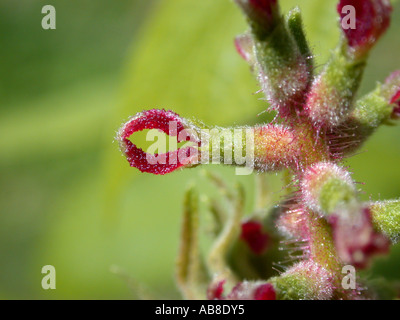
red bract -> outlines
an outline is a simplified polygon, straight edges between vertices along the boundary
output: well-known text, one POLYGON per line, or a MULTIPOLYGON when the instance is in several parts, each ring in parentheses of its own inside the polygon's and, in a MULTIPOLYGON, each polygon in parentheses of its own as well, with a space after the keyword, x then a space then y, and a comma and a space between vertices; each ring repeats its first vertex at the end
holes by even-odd
POLYGON ((156 174, 163 175, 171 172, 179 168, 197 163, 197 149, 191 146, 182 148, 162 154, 151 154, 144 152, 128 139, 133 133, 147 129, 157 129, 169 135, 177 137, 177 142, 188 141, 192 141, 201 144, 197 136, 186 130, 192 128, 187 121, 179 117, 179 115, 171 111, 153 109, 139 113, 133 117, 126 123, 122 127, 119 131, 117 139, 119 140, 121 149, 129 162, 130 166, 135 167, 141 171, 156 174))
POLYGON ((242 223, 241 230, 241 234, 240 238, 245 241, 248 246, 255 254, 259 255, 265 252, 269 241, 269 237, 262 229, 262 223, 255 221, 249 221, 242 223))
POLYGON ((235 0, 242 9, 253 23, 259 28, 260 28, 264 31, 268 31, 274 24, 276 20, 277 16, 278 9, 277 0, 235 0))
POLYGON ((389 0, 341 0, 336 8, 341 17, 341 22, 350 13, 342 8, 349 6, 354 7, 356 16, 356 23, 355 28, 348 27, 344 28, 342 24, 342 29, 347 38, 349 46, 355 50, 356 54, 363 54, 371 48, 390 25, 390 16, 392 9, 389 0))
POLYGON ((390 240, 382 234, 375 231, 372 224, 371 211, 365 207, 360 214, 355 213, 349 213, 351 216, 341 215, 335 215, 330 217, 330 222, 332 226, 334 239, 337 251, 340 257, 344 263, 350 264, 358 268, 363 269, 367 267, 372 257, 378 254, 385 254, 389 252, 390 240))

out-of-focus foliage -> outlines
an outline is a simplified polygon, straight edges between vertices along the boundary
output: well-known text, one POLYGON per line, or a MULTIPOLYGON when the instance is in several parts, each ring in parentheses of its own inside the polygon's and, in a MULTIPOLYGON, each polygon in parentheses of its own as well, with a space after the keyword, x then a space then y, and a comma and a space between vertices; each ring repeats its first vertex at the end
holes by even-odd
MULTIPOLYGON (((106 1, 58 1, 53 4, 57 11, 57 30, 41 30, 41 7, 48 2, 0 0, 0 7, 0 180, 0 298, 136 298, 128 289, 135 290, 139 282, 157 297, 178 298, 173 279, 174 258, 177 252, 183 193, 189 183, 196 183, 201 193, 216 194, 198 169, 187 170, 163 177, 140 174, 125 162, 112 138, 121 121, 141 110, 158 107, 170 108, 185 117, 194 117, 214 125, 251 124, 270 119, 265 113, 256 116, 267 107, 260 94, 253 95, 258 89, 246 64, 234 50, 233 37, 246 30, 244 19, 230 0, 106 1), (41 290, 41 267, 47 264, 55 265, 57 273, 57 290, 41 290)), ((365 152, 348 161, 357 181, 365 182, 365 199, 400 198, 400 127, 384 127, 364 147, 365 152)), ((282 0, 283 12, 297 4, 303 9, 305 25, 319 66, 324 63, 338 39, 335 1, 306 1, 282 0)), ((384 79, 392 70, 400 68, 399 52, 400 6, 396 4, 391 29, 374 50, 368 67, 362 93, 369 91, 375 86, 375 79, 384 79)), ((400 249, 395 246, 390 258, 376 263, 373 272, 394 279, 399 279, 400 249)), ((219 171, 230 183, 239 180, 246 186, 248 212, 252 207, 253 177, 236 177, 233 170, 210 165, 210 170, 219 171)), ((206 222, 207 215, 202 204, 202 222, 206 222)))

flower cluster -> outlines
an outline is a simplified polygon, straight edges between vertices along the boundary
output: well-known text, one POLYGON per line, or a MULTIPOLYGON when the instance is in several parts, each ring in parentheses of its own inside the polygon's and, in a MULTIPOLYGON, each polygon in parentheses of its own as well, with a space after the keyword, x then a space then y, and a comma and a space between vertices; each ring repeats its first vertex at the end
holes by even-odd
MULTIPOLYGON (((247 299, 264 300, 287 299, 348 299, 379 298, 380 290, 376 290, 365 280, 357 278, 357 283, 349 288, 343 286, 343 266, 350 265, 358 270, 367 268, 377 254, 388 254, 391 245, 400 239, 400 200, 366 203, 360 200, 359 193, 348 169, 342 165, 343 158, 352 154, 371 136, 378 127, 400 118, 400 70, 393 73, 373 91, 357 100, 356 96, 370 51, 389 27, 392 8, 388 0, 340 0, 337 7, 342 35, 328 62, 319 74, 315 74, 313 56, 304 33, 300 10, 296 7, 285 16, 281 14, 278 0, 234 0, 249 22, 249 31, 235 39, 236 49, 254 72, 272 111, 277 112, 274 122, 245 128, 251 135, 249 140, 237 135, 230 139, 225 133, 233 133, 235 128, 227 128, 224 134, 212 131, 205 137, 199 134, 201 130, 209 128, 183 118, 171 111, 153 109, 139 113, 122 126, 117 136, 121 149, 131 166, 148 173, 164 174, 201 164, 200 155, 216 146, 221 164, 228 154, 232 160, 229 165, 250 167, 258 172, 257 179, 264 181, 266 172, 285 170, 290 186, 284 199, 276 205, 268 206, 262 201, 256 211, 244 220, 243 215, 244 190, 241 186, 231 187, 209 172, 210 178, 221 190, 230 209, 222 209, 216 202, 210 201, 209 206, 214 218, 215 241, 206 260, 200 253, 198 236, 198 197, 195 189, 191 188, 186 194, 182 227, 182 240, 177 263, 177 281, 183 295, 186 299, 247 299), (157 129, 181 142, 191 142, 183 147, 161 154, 144 152, 129 139, 132 134, 145 129, 157 129), (251 161, 240 161, 232 158, 232 146, 239 148, 251 161), (292 264, 278 276, 273 270, 277 263, 285 260, 292 264), (171 121, 176 125, 170 130, 171 121)), ((260 182, 257 192, 263 195, 263 182, 260 182)))

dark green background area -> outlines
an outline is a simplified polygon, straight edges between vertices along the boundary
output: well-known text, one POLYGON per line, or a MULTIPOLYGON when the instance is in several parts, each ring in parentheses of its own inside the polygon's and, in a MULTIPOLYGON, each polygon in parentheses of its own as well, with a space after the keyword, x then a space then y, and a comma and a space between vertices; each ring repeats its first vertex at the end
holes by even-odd
MULTIPOLYGON (((189 184, 196 184, 201 194, 215 194, 199 168, 184 171, 161 177, 139 174, 137 170, 129 167, 113 141, 115 133, 121 123, 136 112, 151 108, 169 108, 188 118, 194 117, 208 124, 226 126, 258 123, 270 118, 264 113, 259 115, 267 106, 261 95, 252 94, 259 89, 247 66, 234 51, 233 37, 246 30, 245 20, 230 0, 108 1, 104 0, 78 1, 0 0, 0 299, 58 299, 135 298, 136 287, 145 286, 154 297, 175 298, 179 296, 174 286, 173 269, 178 243, 182 196, 189 184), (57 14, 57 30, 41 29, 41 7, 46 4, 54 4, 57 14), (57 272, 57 289, 45 291, 41 287, 41 267, 48 264, 54 265, 57 272)), ((400 127, 384 127, 365 145, 360 154, 346 161, 364 193, 364 200, 398 198, 400 194, 400 127)), ((303 11, 306 28, 320 69, 339 38, 334 0, 325 1, 311 0, 303 1, 281 0, 284 12, 298 3, 303 11)), ((394 11, 392 27, 372 53, 361 91, 365 93, 374 88, 376 81, 383 81, 390 72, 400 68, 400 7, 397 3, 394 11)), ((400 279, 400 248, 395 246, 390 257, 376 261, 370 277, 381 274, 390 279, 400 279)), ((239 177, 234 175, 234 170, 213 165, 208 169, 221 173, 231 185, 238 180, 246 184, 247 212, 251 212, 253 201, 253 176, 239 177)), ((206 232, 207 213, 203 209, 202 216, 206 232)), ((274 184, 276 193, 280 190, 280 184, 274 184)))

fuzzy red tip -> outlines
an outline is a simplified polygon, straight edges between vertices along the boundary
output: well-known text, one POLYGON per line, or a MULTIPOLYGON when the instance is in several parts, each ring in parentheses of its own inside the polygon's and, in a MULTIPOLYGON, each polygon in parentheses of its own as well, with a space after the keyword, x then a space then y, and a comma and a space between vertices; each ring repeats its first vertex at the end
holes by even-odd
POLYGON ((343 217, 339 215, 333 216, 329 219, 333 229, 333 234, 337 250, 343 262, 350 264, 357 268, 362 269, 366 268, 374 255, 382 254, 386 254, 389 252, 390 242, 388 238, 382 234, 377 232, 373 229, 371 213, 367 207, 361 213, 357 220, 349 220, 352 218, 343 217))
POLYGON ((242 223, 241 230, 241 234, 240 238, 245 241, 248 246, 252 251, 254 253, 258 255, 264 253, 268 245, 269 239, 268 234, 264 233, 262 229, 262 223, 255 221, 249 221, 242 223))
POLYGON ((347 38, 349 46, 353 48, 357 51, 359 50, 363 53, 369 50, 390 25, 390 17, 392 9, 389 0, 340 0, 337 9, 342 21, 342 28, 347 38), (346 10, 345 6, 352 6, 355 10, 355 28, 350 26, 344 27, 343 23, 343 19, 348 17, 349 11, 346 10))
POLYGON ((197 159, 197 149, 193 147, 186 147, 162 154, 156 154, 152 155, 145 152, 128 139, 133 133, 147 129, 157 129, 171 136, 176 136, 178 142, 187 141, 195 141, 199 146, 200 142, 197 139, 185 133, 183 140, 181 137, 181 132, 186 129, 188 125, 185 120, 179 117, 179 115, 171 111, 153 109, 139 113, 133 117, 119 130, 117 139, 119 140, 121 148, 131 166, 136 168, 143 172, 151 173, 161 175, 167 174, 179 168, 195 163, 197 159))
POLYGON ((261 285, 255 290, 254 295, 254 300, 276 300, 276 293, 274 288, 271 284, 267 283, 262 285, 261 285))

